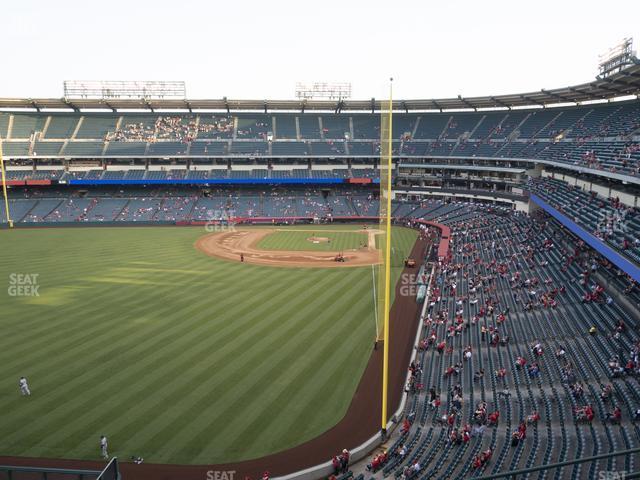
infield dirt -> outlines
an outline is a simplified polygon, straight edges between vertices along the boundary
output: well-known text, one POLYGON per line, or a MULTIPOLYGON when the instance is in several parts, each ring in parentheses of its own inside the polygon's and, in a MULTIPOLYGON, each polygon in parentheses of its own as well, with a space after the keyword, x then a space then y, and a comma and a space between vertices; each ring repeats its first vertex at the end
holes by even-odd
POLYGON ((258 248, 259 242, 268 235, 275 233, 278 229, 236 229, 227 231, 212 233, 204 236, 196 241, 195 247, 207 255, 221 259, 239 262, 242 254, 245 263, 268 266, 321 268, 350 267, 365 266, 380 263, 381 259, 379 251, 375 247, 375 235, 381 232, 376 230, 363 230, 359 232, 368 233, 368 246, 360 249, 331 252, 302 251, 268 250, 258 248), (342 255, 345 261, 340 263, 334 260, 338 254, 342 255))

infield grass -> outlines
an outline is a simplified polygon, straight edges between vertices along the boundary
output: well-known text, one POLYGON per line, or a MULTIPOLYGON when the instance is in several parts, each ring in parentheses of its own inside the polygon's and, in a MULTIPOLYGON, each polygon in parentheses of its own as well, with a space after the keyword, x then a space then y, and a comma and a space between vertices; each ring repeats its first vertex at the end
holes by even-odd
MULTIPOLYGON (((374 335, 371 267, 322 269, 273 268, 216 260, 197 251, 192 244, 206 231, 199 228, 150 227, 146 228, 79 228, 0 231, 0 278, 3 284, 0 300, 0 455, 99 459, 99 435, 108 435, 112 454, 125 458, 140 454, 149 463, 206 464, 256 458, 295 446, 322 433, 343 418, 368 360, 374 335), (38 296, 10 296, 11 274, 37 274, 38 296), (20 397, 17 382, 22 374, 28 378, 33 396, 20 397)), ((411 230, 397 229, 398 248, 410 249, 417 235, 411 230)))
POLYGON ((271 250, 304 251, 337 251, 354 250, 368 246, 368 238, 367 234, 353 231, 346 231, 324 230, 320 228, 316 229, 295 230, 295 228, 279 230, 266 236, 257 244, 260 249, 271 250), (311 238, 321 238, 320 243, 314 243, 311 238))

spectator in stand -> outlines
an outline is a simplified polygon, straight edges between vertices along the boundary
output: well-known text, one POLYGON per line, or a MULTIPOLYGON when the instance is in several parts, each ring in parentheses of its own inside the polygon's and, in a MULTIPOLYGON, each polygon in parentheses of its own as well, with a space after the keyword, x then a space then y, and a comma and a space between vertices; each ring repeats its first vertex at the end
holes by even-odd
POLYGON ((609 421, 613 423, 619 424, 621 421, 622 416, 622 412, 620 408, 616 405, 613 411, 606 414, 605 421, 609 421))

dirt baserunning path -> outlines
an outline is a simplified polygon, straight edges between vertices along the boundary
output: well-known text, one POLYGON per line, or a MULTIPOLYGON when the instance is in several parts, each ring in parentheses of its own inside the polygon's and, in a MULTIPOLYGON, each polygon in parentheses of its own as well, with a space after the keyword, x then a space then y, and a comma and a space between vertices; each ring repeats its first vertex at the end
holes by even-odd
MULTIPOLYGON (((268 266, 283 267, 300 267, 325 268, 364 266, 381 263, 380 252, 375 247, 375 236, 380 230, 362 230, 358 232, 368 234, 368 247, 350 250, 329 252, 273 250, 264 250, 257 247, 262 239, 279 230, 266 228, 264 229, 237 229, 228 231, 212 233, 199 238, 195 243, 195 247, 209 256, 239 262, 241 253, 246 263, 268 266), (335 256, 340 253, 344 258, 345 262, 335 262, 335 256)), ((311 236, 319 231, 307 231, 311 236)), ((352 229, 345 232, 354 232, 352 229)), ((285 231, 293 231, 289 229, 285 231)))

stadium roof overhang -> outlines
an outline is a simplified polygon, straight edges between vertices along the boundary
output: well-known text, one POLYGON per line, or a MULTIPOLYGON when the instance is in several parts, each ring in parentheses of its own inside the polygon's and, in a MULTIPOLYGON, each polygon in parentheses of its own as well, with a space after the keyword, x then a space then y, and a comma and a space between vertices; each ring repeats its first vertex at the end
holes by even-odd
MULTIPOLYGON (((0 109, 18 110, 26 109, 39 111, 43 109, 77 110, 177 110, 252 111, 324 111, 341 112, 346 111, 365 112, 378 111, 386 107, 384 100, 251 100, 209 99, 94 99, 87 98, 79 99, 40 99, 0 98, 0 109)), ((574 86, 526 93, 475 97, 461 97, 442 99, 429 99, 397 100, 393 102, 394 109, 400 111, 465 110, 519 108, 530 107, 544 107, 596 101, 607 101, 622 97, 636 96, 640 98, 640 64, 634 64, 624 70, 604 78, 598 78, 591 82, 574 86)))

